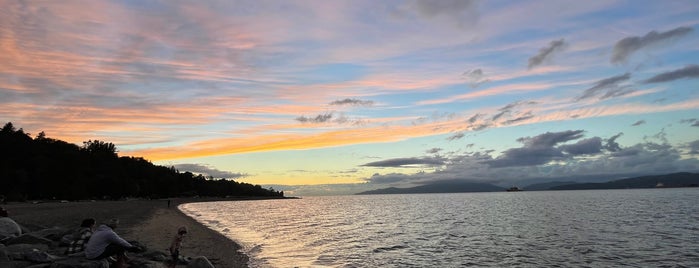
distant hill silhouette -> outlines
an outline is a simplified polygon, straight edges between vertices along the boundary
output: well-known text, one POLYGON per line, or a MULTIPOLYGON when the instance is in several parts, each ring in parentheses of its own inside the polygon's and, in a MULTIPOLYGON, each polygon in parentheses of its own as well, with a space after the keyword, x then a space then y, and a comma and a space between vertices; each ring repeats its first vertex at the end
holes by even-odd
POLYGON ((483 183, 475 183, 463 181, 455 181, 445 181, 413 187, 407 188, 397 188, 393 187, 368 191, 358 193, 358 195, 385 194, 402 194, 425 193, 449 193, 472 192, 490 192, 505 191, 505 188, 499 187, 491 184, 483 183))
POLYGON ((550 188, 564 185, 568 185, 577 184, 577 182, 567 181, 555 181, 551 182, 533 184, 529 185, 523 188, 524 190, 529 191, 549 190, 550 188))
POLYGON ((573 190, 596 189, 631 189, 638 188, 677 187, 695 187, 699 186, 699 173, 694 173, 682 172, 680 173, 676 173, 664 175, 645 176, 611 181, 603 183, 580 183, 555 186, 548 189, 552 190, 573 190))
POLYGON ((21 129, 16 129, 10 121, 0 131, 0 201, 48 200, 109 199, 119 199, 125 197, 160 198, 182 196, 252 196, 283 197, 283 192, 265 189, 260 186, 223 179, 218 179, 188 172, 181 173, 173 167, 158 166, 141 157, 119 157, 114 144, 97 140, 84 141, 82 147, 64 141, 48 138, 42 131, 33 139, 21 129))
MULTIPOLYGON (((671 174, 637 177, 617 180, 601 183, 582 183, 558 181, 528 185, 523 189, 526 191, 551 190, 573 190, 596 189, 621 189, 670 187, 695 187, 699 186, 699 173, 680 172, 671 174)), ((358 195, 389 194, 439 193, 483 192, 492 192, 505 191, 505 188, 485 183, 476 183, 456 180, 439 182, 408 188, 400 188, 392 187, 356 193, 358 195)))

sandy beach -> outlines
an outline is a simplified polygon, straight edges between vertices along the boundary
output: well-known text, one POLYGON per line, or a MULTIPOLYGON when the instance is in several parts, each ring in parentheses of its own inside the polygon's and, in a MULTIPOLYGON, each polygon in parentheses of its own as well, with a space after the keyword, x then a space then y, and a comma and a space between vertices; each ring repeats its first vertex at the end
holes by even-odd
POLYGON ((248 257, 238 251, 241 247, 233 241, 220 234, 209 229, 178 210, 177 206, 183 203, 209 201, 200 199, 172 199, 169 208, 166 200, 101 201, 92 202, 44 203, 35 204, 27 203, 13 203, 2 205, 10 212, 10 217, 22 225, 32 230, 39 228, 57 227, 72 228, 78 227, 83 218, 95 218, 100 223, 112 218, 120 219, 120 227, 115 231, 128 240, 134 240, 152 249, 165 251, 179 226, 187 226, 189 230, 181 249, 181 254, 185 256, 205 256, 217 267, 247 267, 248 257))

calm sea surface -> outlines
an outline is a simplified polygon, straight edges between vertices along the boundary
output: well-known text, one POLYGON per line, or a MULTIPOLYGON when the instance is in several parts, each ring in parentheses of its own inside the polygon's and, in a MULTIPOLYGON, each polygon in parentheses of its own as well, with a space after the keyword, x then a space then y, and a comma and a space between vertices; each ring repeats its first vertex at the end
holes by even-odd
POLYGON ((201 222, 240 243, 251 260, 250 267, 508 267, 699 267, 699 189, 677 189, 568 191, 392 195, 309 197, 295 200, 278 200, 196 203, 181 205, 181 209, 201 222))

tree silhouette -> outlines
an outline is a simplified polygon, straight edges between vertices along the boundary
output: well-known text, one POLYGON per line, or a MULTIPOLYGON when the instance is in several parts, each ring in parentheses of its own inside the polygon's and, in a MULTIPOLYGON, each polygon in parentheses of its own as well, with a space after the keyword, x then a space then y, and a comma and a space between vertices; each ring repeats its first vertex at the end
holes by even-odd
POLYGON ((81 147, 64 141, 50 138, 42 131, 33 139, 21 129, 17 130, 9 121, 0 131, 0 195, 5 195, 8 200, 49 199, 117 199, 126 197, 161 198, 180 196, 250 196, 283 197, 283 192, 231 180, 208 178, 188 172, 180 172, 173 167, 158 166, 141 157, 118 157, 116 146, 112 143, 98 140, 85 141, 81 147))

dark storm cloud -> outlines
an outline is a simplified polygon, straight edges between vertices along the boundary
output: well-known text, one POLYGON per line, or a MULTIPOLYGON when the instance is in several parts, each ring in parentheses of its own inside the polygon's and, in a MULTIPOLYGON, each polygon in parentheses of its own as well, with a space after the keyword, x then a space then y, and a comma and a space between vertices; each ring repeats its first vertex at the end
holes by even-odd
POLYGON ((445 164, 445 159, 437 157, 424 157, 422 158, 413 157, 409 158, 397 158, 378 161, 367 163, 360 166, 375 167, 403 167, 419 165, 436 166, 445 164))
POLYGON ((695 155, 699 155, 699 140, 696 140, 689 143, 689 150, 690 148, 689 154, 695 155))
POLYGON ((456 133, 446 139, 449 141, 457 140, 460 139, 461 139, 466 135, 462 132, 458 132, 460 133, 456 133))
POLYGON ((564 50, 567 45, 564 39, 559 40, 551 41, 548 46, 540 49, 537 55, 531 57, 528 61, 528 68, 531 69, 535 67, 540 65, 549 60, 557 53, 564 50))
POLYGON ((507 150, 499 157, 492 160, 484 161, 484 163, 492 167, 532 166, 544 164, 554 160, 563 159, 572 153, 579 154, 590 151, 594 151, 595 139, 589 139, 572 145, 556 147, 556 145, 570 141, 580 139, 584 130, 571 130, 560 132, 549 132, 533 137, 524 137, 517 140, 525 145, 519 148, 512 148, 507 150))
POLYGON ((408 181, 414 179, 413 176, 399 173, 394 173, 382 175, 377 173, 366 179, 367 182, 377 184, 385 184, 408 181))
POLYGON ((347 98, 342 100, 337 100, 330 103, 330 105, 343 105, 362 106, 371 106, 375 103, 372 101, 367 101, 356 99, 351 99, 347 98))
POLYGON ((667 72, 656 75, 644 81, 644 83, 656 83, 667 82, 682 79, 688 79, 699 78, 699 65, 688 65, 682 68, 672 71, 667 72))
POLYGON ((652 31, 641 37, 635 36, 627 37, 618 41, 614 46, 611 61, 613 63, 624 63, 630 55, 639 50, 645 47, 655 45, 681 37, 686 35, 693 31, 693 29, 689 27, 680 27, 678 28, 664 32, 660 32, 652 31))
POLYGON ((239 173, 235 173, 226 171, 222 171, 205 165, 197 164, 178 164, 173 166, 178 170, 183 171, 188 171, 197 174, 201 174, 214 177, 215 178, 222 178, 233 179, 237 178, 246 177, 248 174, 239 173))
MULTIPOLYGON (((610 92, 617 92, 625 88, 620 86, 619 84, 630 79, 632 74, 626 72, 625 74, 607 78, 598 81, 591 87, 585 90, 581 96, 576 99, 577 101, 593 97, 597 95, 601 92, 605 93, 601 95, 603 99, 605 96, 610 97, 610 92)), ((615 95, 613 93, 611 95, 615 95)))
POLYGON ((617 139, 623 135, 623 133, 618 133, 617 135, 613 136, 607 140, 603 148, 611 152, 616 152, 621 150, 622 149, 618 143, 616 142, 616 138, 617 139))
POLYGON ((603 147, 602 144, 602 139, 598 137, 595 137, 587 139, 581 140, 574 144, 570 145, 563 145, 559 147, 562 151, 571 155, 576 155, 595 154, 600 153, 603 147))
POLYGON ((322 114, 318 115, 315 117, 309 117, 301 116, 296 118, 297 121, 304 123, 322 123, 330 121, 333 117, 333 113, 325 113, 327 114, 322 114))
POLYGON ((640 120, 632 124, 632 126, 639 126, 644 124, 647 122, 644 120, 640 120))
POLYGON ((517 141, 524 143, 528 147, 552 147, 560 143, 578 139, 582 137, 584 132, 583 130, 568 130, 570 131, 554 132, 547 132, 534 137, 529 137, 519 138, 517 141))

